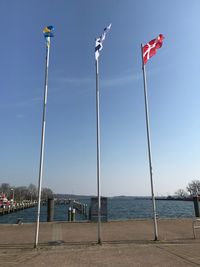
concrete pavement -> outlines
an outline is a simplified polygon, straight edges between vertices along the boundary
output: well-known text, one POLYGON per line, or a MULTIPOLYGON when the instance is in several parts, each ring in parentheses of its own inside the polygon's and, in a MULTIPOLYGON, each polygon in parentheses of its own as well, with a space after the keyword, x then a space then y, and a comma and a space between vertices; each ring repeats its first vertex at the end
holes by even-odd
POLYGON ((200 266, 200 228, 197 232, 197 239, 194 239, 192 229, 192 220, 159 220, 158 224, 159 236, 159 241, 153 241, 153 222, 150 220, 138 220, 102 223, 102 235, 103 245, 96 245, 97 235, 97 223, 42 223, 40 226, 40 236, 38 249, 33 249, 35 225, 31 224, 17 225, 1 225, 0 238, 0 266, 9 266, 7 267, 18 266, 23 267, 28 266, 32 267, 39 266, 80 267, 111 266, 134 266, 167 266, 200 266))

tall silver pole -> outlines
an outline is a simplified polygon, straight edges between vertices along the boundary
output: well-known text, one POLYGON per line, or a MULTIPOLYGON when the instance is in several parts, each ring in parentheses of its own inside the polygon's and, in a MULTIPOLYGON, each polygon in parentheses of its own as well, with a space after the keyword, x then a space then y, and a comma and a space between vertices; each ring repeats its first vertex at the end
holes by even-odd
POLYGON ((46 115, 47 96, 48 88, 48 70, 49 64, 50 46, 50 37, 47 37, 46 48, 46 59, 45 76, 44 95, 43 113, 42 120, 42 131, 41 140, 40 159, 39 171, 38 190, 38 199, 37 218, 36 226, 35 241, 35 248, 37 247, 38 243, 39 230, 40 214, 41 195, 42 182, 43 172, 43 168, 44 150, 45 137, 46 115))
POLYGON ((97 57, 96 62, 96 125, 97 143, 97 186, 98 204, 98 244, 100 244, 102 243, 101 236, 101 202, 100 183, 100 132, 99 107, 99 62, 97 57))
POLYGON ((146 72, 145 65, 143 59, 143 45, 141 44, 142 63, 143 74, 144 88, 145 109, 146 119, 147 138, 148 146, 149 167, 150 175, 151 188, 152 202, 153 209, 154 227, 154 240, 157 241, 158 239, 158 232, 157 223, 156 212, 156 208, 154 192, 153 174, 152 165, 151 145, 150 138, 150 134, 149 119, 148 100, 147 91, 147 87, 146 72))

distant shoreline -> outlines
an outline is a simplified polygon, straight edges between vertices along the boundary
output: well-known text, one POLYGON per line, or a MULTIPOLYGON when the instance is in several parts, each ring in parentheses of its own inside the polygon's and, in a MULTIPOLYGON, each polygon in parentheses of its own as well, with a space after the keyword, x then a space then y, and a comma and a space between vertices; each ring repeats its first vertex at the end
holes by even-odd
MULTIPOLYGON (((85 195, 67 194, 54 194, 54 197, 59 199, 63 198, 72 199, 86 199, 94 197, 97 197, 93 195, 85 195)), ((193 197, 182 198, 173 196, 159 196, 154 198, 156 199, 154 200, 162 200, 185 201, 193 201, 193 197)), ((107 198, 111 199, 116 198, 122 198, 120 199, 130 198, 142 200, 146 200, 151 199, 151 196, 132 196, 120 195, 118 196, 108 196, 107 198)), ((106 196, 101 196, 104 197, 106 196)))

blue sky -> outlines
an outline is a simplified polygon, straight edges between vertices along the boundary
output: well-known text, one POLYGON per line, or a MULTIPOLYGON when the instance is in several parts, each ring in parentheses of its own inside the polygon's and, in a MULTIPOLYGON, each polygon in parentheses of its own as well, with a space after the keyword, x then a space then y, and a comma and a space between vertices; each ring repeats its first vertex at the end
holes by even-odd
POLYGON ((95 69, 94 54, 95 38, 102 34, 103 28, 112 22, 111 30, 107 35, 100 57, 100 113, 101 135, 101 181, 102 195, 110 196, 117 195, 150 195, 150 184, 148 162, 140 45, 149 41, 161 33, 165 36, 163 47, 157 53, 146 65, 147 75, 155 193, 157 195, 173 194, 178 188, 184 188, 193 179, 200 179, 200 59, 198 51, 200 40, 199 28, 200 22, 200 1, 196 0, 153 1, 143 0, 83 0, 66 1, 62 0, 31 0, 1 1, 0 17, 1 31, 0 49, 1 53, 0 70, 0 121, 1 125, 0 138, 1 147, 0 160, 0 182, 6 182, 16 186, 33 183, 37 185, 38 181, 45 61, 45 42, 42 31, 46 25, 55 25, 55 36, 52 40, 49 73, 49 83, 43 185, 51 188, 55 193, 96 194, 96 132, 95 109, 95 69))

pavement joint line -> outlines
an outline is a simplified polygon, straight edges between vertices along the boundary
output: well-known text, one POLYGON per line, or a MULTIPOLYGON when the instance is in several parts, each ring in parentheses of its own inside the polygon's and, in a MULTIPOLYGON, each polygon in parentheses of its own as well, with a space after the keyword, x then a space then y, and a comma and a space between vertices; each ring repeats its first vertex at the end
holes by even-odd
MULTIPOLYGON (((91 248, 100 247, 104 248, 106 247, 113 246, 117 247, 122 245, 123 246, 129 245, 144 246, 157 246, 161 248, 161 247, 172 246, 185 246, 193 244, 194 246, 194 243, 188 242, 183 243, 171 242, 147 241, 143 242, 139 241, 140 242, 131 241, 133 242, 103 242, 102 245, 97 244, 99 243, 89 242, 73 242, 75 243, 69 242, 70 243, 65 242, 58 245, 51 244, 51 245, 45 243, 43 244, 39 244, 37 248, 35 250, 32 246, 32 248, 26 248, 28 252, 29 251, 34 251, 49 250, 58 248, 63 249, 81 249, 89 247, 91 248)), ((21 247, 22 248, 15 248, 13 249, 23 250, 25 249, 21 247)), ((199 243, 196 243, 196 245, 199 245, 199 243)))
MULTIPOLYGON (((166 246, 161 246, 157 245, 156 247, 159 249, 164 251, 171 255, 173 255, 185 261, 186 262, 191 263, 189 264, 193 264, 197 266, 200 266, 200 264, 197 263, 188 259, 183 256, 181 256, 181 255, 174 252, 168 250, 166 246)), ((181 243, 180 245, 182 245, 181 243)))
MULTIPOLYGON (((193 239, 186 239, 184 240, 160 240, 156 241, 152 240, 123 240, 107 241, 103 241, 101 246, 106 245, 124 245, 128 244, 143 245, 161 245, 159 246, 166 245, 178 245, 183 246, 181 245, 196 244, 200 244, 200 238, 199 241, 195 240, 195 244, 193 239)), ((92 241, 81 241, 69 242, 61 240, 56 240, 52 241, 48 241, 43 243, 39 243, 38 247, 39 249, 43 248, 62 247, 78 247, 83 246, 81 247, 94 246, 99 246, 98 242, 92 241)), ((34 249, 34 244, 0 244, 0 252, 6 250, 10 249, 11 250, 23 250, 30 250, 34 249)))

